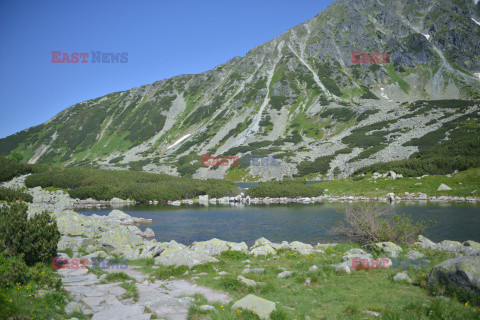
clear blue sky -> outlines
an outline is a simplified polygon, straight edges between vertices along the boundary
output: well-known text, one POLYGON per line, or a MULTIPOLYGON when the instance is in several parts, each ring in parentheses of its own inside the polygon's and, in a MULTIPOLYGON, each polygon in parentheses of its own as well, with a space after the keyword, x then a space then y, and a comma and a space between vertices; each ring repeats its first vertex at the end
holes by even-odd
POLYGON ((62 110, 76 103, 117 91, 125 90, 181 74, 199 73, 210 69, 236 56, 243 56, 255 46, 270 40, 296 25, 312 17, 327 7, 333 0, 307 0, 285 1, 280 0, 242 1, 215 0, 197 1, 108 0, 82 1, 61 0, 57 1, 41 0, 0 0, 0 138, 46 121, 62 110), (98 50, 105 52, 128 52, 128 63, 106 64, 79 63, 75 64, 51 64, 51 51, 74 52, 89 52, 98 50))

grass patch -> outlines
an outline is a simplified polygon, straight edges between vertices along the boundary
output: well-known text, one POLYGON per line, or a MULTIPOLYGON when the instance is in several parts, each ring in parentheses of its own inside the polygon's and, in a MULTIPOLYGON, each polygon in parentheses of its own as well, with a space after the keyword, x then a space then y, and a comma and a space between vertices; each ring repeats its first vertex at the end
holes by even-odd
POLYGON ((120 284, 120 288, 121 287, 127 291, 122 296, 123 299, 127 299, 132 298, 136 303, 138 300, 138 296, 139 296, 137 287, 136 286, 134 283, 129 283, 123 282, 125 283, 120 284))
MULTIPOLYGON (((479 311, 453 298, 447 300, 430 296, 425 286, 427 273, 437 263, 451 257, 451 254, 415 248, 425 254, 427 259, 431 261, 427 269, 407 270, 408 275, 414 280, 414 284, 397 283, 392 280, 393 276, 402 270, 395 269, 355 270, 350 275, 336 272, 329 264, 342 262, 341 256, 346 250, 359 246, 352 243, 346 243, 336 246, 326 247, 323 254, 317 253, 303 255, 291 250, 279 250, 277 256, 261 257, 249 257, 250 268, 265 268, 264 272, 259 274, 251 273, 242 276, 266 284, 250 288, 237 279, 246 265, 241 261, 245 256, 228 253, 218 256, 219 262, 210 266, 215 266, 220 271, 228 271, 226 275, 219 277, 217 272, 211 272, 194 281, 198 284, 219 290, 227 291, 233 300, 225 303, 208 303, 204 297, 195 295, 195 304, 190 308, 189 319, 257 319, 255 315, 233 308, 233 301, 243 298, 247 294, 252 293, 262 298, 276 302, 277 312, 271 315, 271 319, 303 319, 308 316, 312 319, 365 319, 371 317, 365 311, 374 311, 382 314, 382 319, 455 319, 457 313, 463 319, 474 319, 480 315, 479 311), (285 278, 277 278, 283 268, 294 272, 293 276, 285 278), (214 305, 215 310, 202 310, 198 307, 204 304, 214 305), (312 265, 319 266, 316 271, 308 271, 312 265), (309 284, 305 285, 306 278, 310 280, 309 284), (442 318, 441 313, 450 316, 442 318)), ((405 252, 409 247, 403 246, 405 252)))
POLYGON ((480 168, 474 168, 454 174, 450 177, 442 175, 437 175, 427 176, 420 179, 413 177, 406 177, 401 179, 389 180, 386 178, 379 178, 375 180, 370 180, 371 175, 369 173, 364 179, 355 181, 355 178, 347 178, 320 183, 313 185, 324 189, 328 189, 328 194, 334 196, 340 196, 344 195, 374 197, 380 196, 384 197, 387 193, 392 192, 396 194, 404 194, 405 192, 414 193, 424 193, 430 196, 466 196, 478 197, 479 193, 478 184, 480 180, 480 168), (454 190, 444 191, 436 191, 442 182, 454 190))

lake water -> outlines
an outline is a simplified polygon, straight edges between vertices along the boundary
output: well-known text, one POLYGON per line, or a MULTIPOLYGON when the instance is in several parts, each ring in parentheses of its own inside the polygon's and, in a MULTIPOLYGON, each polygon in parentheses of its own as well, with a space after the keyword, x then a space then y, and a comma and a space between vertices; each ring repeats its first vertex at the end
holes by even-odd
MULTIPOLYGON (((244 241, 249 245, 262 236, 274 242, 286 241, 290 242, 295 240, 312 244, 331 242, 343 242, 347 240, 331 232, 332 228, 336 226, 343 221, 343 215, 336 210, 343 204, 337 203, 325 203, 321 204, 303 204, 240 206, 221 205, 204 207, 199 205, 174 207, 162 205, 138 205, 118 208, 132 216, 152 219, 154 223, 139 227, 144 231, 148 226, 155 232, 156 240, 161 242, 173 240, 188 245, 195 241, 201 241, 217 238, 224 240, 238 242, 244 241)), ((446 239, 462 241, 471 240, 480 241, 480 204, 462 203, 397 203, 392 205, 385 202, 384 206, 392 206, 396 213, 405 214, 409 216, 415 221, 420 219, 437 221, 436 225, 428 229, 423 234, 435 242, 439 242, 446 239)), ((90 215, 94 213, 101 215, 107 215, 111 210, 79 210, 83 214, 90 215)))

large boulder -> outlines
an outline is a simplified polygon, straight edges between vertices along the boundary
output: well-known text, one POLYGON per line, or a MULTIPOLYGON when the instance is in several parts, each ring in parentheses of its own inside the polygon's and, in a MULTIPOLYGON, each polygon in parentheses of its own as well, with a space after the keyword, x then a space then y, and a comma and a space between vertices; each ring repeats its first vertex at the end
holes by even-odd
POLYGON ((428 249, 432 250, 437 249, 437 244, 425 237, 421 235, 418 236, 418 241, 414 243, 424 249, 428 249))
POLYGON ((254 255, 256 257, 260 255, 262 255, 266 256, 270 254, 274 255, 276 254, 276 250, 271 246, 267 244, 266 245, 255 247, 251 250, 250 251, 250 255, 254 255))
POLYGON ((480 243, 470 240, 467 241, 462 244, 467 247, 469 247, 476 250, 480 250, 480 243))
POLYGON ((272 312, 276 310, 275 302, 269 301, 265 299, 256 296, 252 294, 250 294, 237 301, 233 304, 232 308, 238 308, 248 310, 253 312, 257 315, 262 319, 269 319, 272 312))
POLYGON ((458 289, 475 294, 480 294, 480 256, 463 256, 444 261, 433 268, 428 275, 428 285, 430 289, 435 291, 439 288, 454 289, 458 289))
POLYGON ((117 210, 115 209, 110 212, 107 217, 108 219, 117 220, 129 220, 133 218, 129 215, 119 210, 117 210))
POLYGON ((267 239, 263 237, 258 239, 257 239, 252 247, 253 248, 254 248, 266 245, 271 245, 272 243, 267 239))
POLYGON ((227 250, 240 251, 246 253, 248 252, 248 248, 245 242, 239 243, 229 242, 221 240, 215 238, 210 240, 201 242, 195 242, 191 245, 190 249, 195 252, 202 252, 211 255, 218 255, 227 250))
POLYGON ((464 251, 465 248, 460 242, 456 241, 445 240, 437 244, 437 249, 444 251, 458 253, 464 251))
POLYGON ((56 218, 57 225, 60 233, 71 236, 78 236, 85 235, 87 232, 86 225, 88 224, 84 216, 72 211, 70 212, 66 212, 61 216, 56 218))
POLYGON ((174 241, 171 241, 169 247, 162 252, 159 256, 155 258, 155 263, 164 265, 169 266, 187 266, 191 268, 196 265, 203 264, 211 262, 218 262, 217 259, 202 251, 196 252, 190 249, 183 245, 179 244, 174 241))
POLYGON ((108 250, 115 249, 121 251, 127 246, 134 247, 143 244, 143 241, 141 237, 133 233, 127 228, 123 226, 112 226, 105 232, 104 232, 99 240, 99 242, 102 246, 108 250))
POLYGON ((293 250, 298 252, 303 255, 307 255, 312 253, 314 249, 312 245, 303 243, 298 241, 294 241, 290 243, 290 248, 293 250))
POLYGON ((93 240, 89 238, 77 237, 71 237, 63 235, 60 239, 57 245, 57 250, 60 251, 64 251, 69 248, 73 250, 84 249, 86 249, 88 246, 93 244, 93 240))

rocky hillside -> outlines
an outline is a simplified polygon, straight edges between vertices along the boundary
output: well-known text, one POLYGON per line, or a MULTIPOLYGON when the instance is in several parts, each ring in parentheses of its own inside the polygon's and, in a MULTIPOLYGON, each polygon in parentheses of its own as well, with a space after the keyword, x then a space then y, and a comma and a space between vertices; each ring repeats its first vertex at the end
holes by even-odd
POLYGON ((28 163, 51 163, 72 166, 90 164, 103 168, 130 168, 176 175, 192 175, 197 178, 222 177, 233 180, 270 179, 287 176, 326 177, 349 175, 359 168, 379 162, 406 159, 416 152, 457 136, 456 130, 463 130, 462 134, 477 134, 479 128, 480 90, 480 5, 477 0, 338 0, 313 18, 289 30, 280 36, 249 51, 245 57, 236 57, 212 70, 197 75, 182 75, 126 91, 113 93, 73 105, 45 123, 0 140, 0 155, 19 152, 28 163), (201 154, 240 155, 247 153, 256 156, 272 156, 278 159, 278 166, 201 166, 201 154), (372 53, 388 53, 387 63, 383 63, 372 53), (352 63, 352 51, 369 54, 353 57, 364 63, 352 63))

